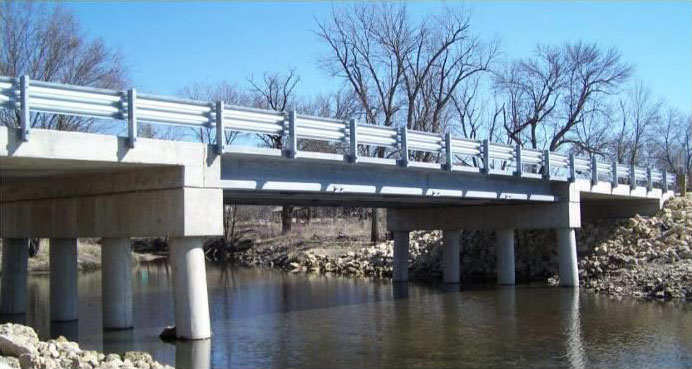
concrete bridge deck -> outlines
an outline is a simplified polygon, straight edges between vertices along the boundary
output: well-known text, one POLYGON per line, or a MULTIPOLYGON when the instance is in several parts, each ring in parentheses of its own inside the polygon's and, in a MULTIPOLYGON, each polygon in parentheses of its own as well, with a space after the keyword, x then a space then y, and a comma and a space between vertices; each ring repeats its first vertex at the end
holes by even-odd
POLYGON ((178 337, 192 339, 211 336, 202 245, 203 237, 222 235, 223 202, 244 204, 341 205, 387 208, 387 228, 394 233, 394 281, 407 281, 408 234, 411 230, 444 229, 444 282, 459 283, 459 233, 461 229, 496 230, 498 254, 498 283, 514 285, 514 230, 524 228, 556 228, 562 285, 578 286, 575 232, 585 218, 621 217, 654 213, 673 192, 668 189, 674 178, 667 173, 551 153, 407 130, 361 125, 355 122, 238 108, 225 108, 223 103, 193 102, 126 92, 100 90, 0 77, 0 106, 19 115, 19 128, 0 127, 0 235, 3 239, 3 270, 0 301, 1 313, 23 313, 26 308, 26 246, 29 238, 51 238, 51 296, 61 296, 50 305, 53 320, 76 320, 76 238, 81 237, 102 237, 103 269, 104 326, 111 328, 132 327, 130 237, 168 237, 173 270, 175 315, 178 337), (217 140, 211 144, 137 138, 139 122, 191 126, 213 131, 225 139, 227 131, 283 135, 288 147, 284 151, 242 147, 217 140), (104 119, 127 119, 128 136, 30 129, 31 114, 63 114, 104 119), (344 149, 342 154, 301 151, 300 140, 324 140, 344 149), (381 146, 394 155, 390 159, 362 156, 366 146, 381 146), (439 161, 425 164, 412 160, 414 152, 431 152, 439 161))

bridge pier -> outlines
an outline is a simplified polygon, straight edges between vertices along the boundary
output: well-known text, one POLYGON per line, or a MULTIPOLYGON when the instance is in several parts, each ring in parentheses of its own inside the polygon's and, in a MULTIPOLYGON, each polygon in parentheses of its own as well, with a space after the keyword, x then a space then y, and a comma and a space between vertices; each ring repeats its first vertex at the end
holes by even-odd
POLYGON ((77 320, 78 316, 77 269, 77 238, 50 238, 49 260, 50 270, 50 302, 51 320, 60 322, 77 320))
POLYGON ((497 270, 497 283, 501 285, 515 285, 515 270, 514 239, 514 229, 508 228, 504 229, 497 229, 495 233, 496 235, 497 270))
POLYGON ((211 332, 206 279, 205 261, 201 237, 179 237, 170 239, 169 245, 170 261, 173 273, 174 312, 177 338, 192 340, 210 338, 211 332))
POLYGON ((560 285, 567 287, 578 287, 579 283, 577 262, 576 243, 575 230, 572 228, 558 228, 556 232, 558 248, 559 268, 560 285))
POLYGON ((403 282, 408 281, 408 268, 409 246, 409 231, 396 231, 394 234, 393 266, 392 275, 392 280, 395 282, 403 282))
POLYGON ((443 230, 443 283, 460 283, 460 230, 443 230))
POLYGON ((101 243, 102 257, 102 303, 103 327, 107 329, 122 329, 131 328, 133 324, 132 295, 132 268, 130 238, 103 238, 101 243))
POLYGON ((28 252, 28 239, 24 238, 3 238, 2 271, 0 290, 0 314, 22 314, 26 312, 27 302, 27 274, 28 252))

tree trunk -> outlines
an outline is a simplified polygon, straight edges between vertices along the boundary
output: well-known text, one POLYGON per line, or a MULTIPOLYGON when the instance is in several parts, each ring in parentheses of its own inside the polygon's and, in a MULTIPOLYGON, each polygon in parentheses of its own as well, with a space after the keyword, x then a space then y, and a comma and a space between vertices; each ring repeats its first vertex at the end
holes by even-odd
POLYGON ((293 210, 293 206, 283 206, 282 209, 281 217, 282 221, 282 229, 281 233, 284 234, 288 233, 291 229, 292 228, 293 210))
POLYGON ((371 213, 371 242, 375 243, 379 241, 380 237, 379 232, 379 212, 377 208, 372 208, 371 213))

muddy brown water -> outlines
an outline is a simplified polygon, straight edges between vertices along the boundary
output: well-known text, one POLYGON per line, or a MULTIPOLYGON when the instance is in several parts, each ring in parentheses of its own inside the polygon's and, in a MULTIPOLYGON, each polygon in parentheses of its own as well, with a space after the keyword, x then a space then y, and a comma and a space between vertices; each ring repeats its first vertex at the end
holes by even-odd
POLYGON ((3 318, 29 324, 37 330, 42 339, 63 335, 87 348, 106 352, 147 351, 157 360, 182 368, 357 368, 383 367, 402 368, 608 368, 631 367, 672 368, 692 367, 692 305, 626 300, 620 301, 566 289, 527 285, 500 288, 492 286, 452 287, 441 285, 401 284, 363 279, 291 274, 265 269, 225 268, 208 265, 207 273, 213 334, 212 340, 171 344, 160 341, 158 335, 164 326, 174 322, 169 267, 162 261, 138 265, 134 272, 134 329, 104 332, 101 327, 101 276, 99 272, 79 275, 79 322, 51 324, 49 314, 49 280, 47 275, 32 275, 29 279, 29 312, 24 316, 3 318))

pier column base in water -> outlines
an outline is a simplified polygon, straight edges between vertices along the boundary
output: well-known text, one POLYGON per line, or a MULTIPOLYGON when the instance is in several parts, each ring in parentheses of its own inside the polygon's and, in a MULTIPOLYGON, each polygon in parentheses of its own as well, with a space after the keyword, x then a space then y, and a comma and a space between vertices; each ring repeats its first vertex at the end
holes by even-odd
POLYGON ((103 327, 107 329, 122 329, 133 327, 132 288, 131 247, 129 238, 104 238, 101 243, 102 261, 102 301, 103 327))
POLYGON ((560 285, 568 287, 579 287, 577 260, 575 230, 571 228, 561 228, 556 230, 557 241, 558 247, 559 267, 560 285))
POLYGON ((27 304, 27 274, 28 252, 28 239, 22 238, 3 238, 2 266, 2 271, 0 287, 0 314, 22 314, 26 312, 27 304))
POLYGON ((392 274, 392 280, 396 282, 403 282, 408 281, 408 267, 409 245, 409 231, 395 231, 394 234, 393 267, 392 274))
POLYGON ((497 270, 497 282, 501 285, 515 285, 515 267, 514 244, 514 229, 497 229, 496 234, 497 270))
POLYGON ((49 260, 50 272, 50 302, 51 320, 60 322, 77 320, 78 316, 78 307, 77 274, 78 269, 77 260, 77 238, 54 238, 50 240, 49 260))
POLYGON ((202 238, 196 237, 184 237, 180 238, 171 238, 169 243, 170 261, 173 273, 174 312, 177 338, 182 339, 203 339, 210 338, 211 334, 205 264, 205 258, 202 246, 202 238))
POLYGON ((443 230, 443 283, 460 283, 460 230, 443 230))

